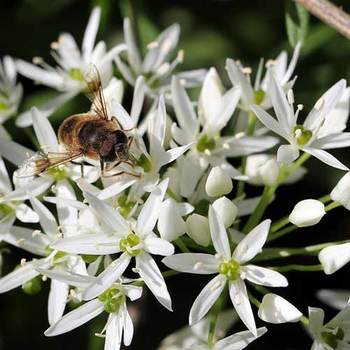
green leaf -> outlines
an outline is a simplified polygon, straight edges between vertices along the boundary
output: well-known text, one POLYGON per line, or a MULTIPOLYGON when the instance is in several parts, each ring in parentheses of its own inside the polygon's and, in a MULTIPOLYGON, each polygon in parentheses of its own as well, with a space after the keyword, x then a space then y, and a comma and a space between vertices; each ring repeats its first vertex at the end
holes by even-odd
POLYGON ((295 3, 295 6, 289 5, 292 3, 288 1, 287 6, 287 10, 285 18, 286 22, 286 28, 289 41, 293 48, 299 41, 302 42, 304 41, 308 31, 309 23, 309 13, 301 6, 295 3))

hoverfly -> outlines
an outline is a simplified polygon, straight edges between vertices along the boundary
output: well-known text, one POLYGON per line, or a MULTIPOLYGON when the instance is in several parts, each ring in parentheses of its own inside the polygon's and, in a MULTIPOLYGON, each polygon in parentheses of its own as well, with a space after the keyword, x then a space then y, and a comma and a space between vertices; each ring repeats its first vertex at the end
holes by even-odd
MULTIPOLYGON (((87 96, 92 102, 92 110, 86 113, 76 114, 66 118, 59 127, 58 134, 59 143, 65 146, 67 152, 39 152, 25 162, 20 168, 17 176, 22 177, 39 175, 49 169, 77 159, 83 156, 91 159, 100 161, 101 171, 102 176, 114 176, 123 174, 123 173, 138 177, 140 175, 123 171, 110 175, 105 174, 123 162, 133 166, 135 165, 129 160, 129 151, 133 138, 126 135, 127 130, 122 128, 116 117, 109 118, 102 88, 100 75, 96 67, 92 65, 85 76, 85 80, 88 90, 87 96)), ((83 175, 83 166, 81 162, 82 177, 83 175)))

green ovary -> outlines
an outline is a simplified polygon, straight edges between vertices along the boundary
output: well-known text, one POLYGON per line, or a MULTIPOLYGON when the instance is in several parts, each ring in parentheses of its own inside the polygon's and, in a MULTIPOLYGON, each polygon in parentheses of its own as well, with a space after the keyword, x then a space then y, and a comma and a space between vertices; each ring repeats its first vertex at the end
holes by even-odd
POLYGON ((4 215, 5 216, 6 216, 12 213, 14 210, 10 205, 3 203, 1 203, 0 206, 0 213, 4 215))
POLYGON ((340 328, 338 328, 336 332, 337 333, 330 332, 322 332, 321 335, 326 344, 330 346, 331 348, 336 349, 339 341, 343 340, 345 335, 343 330, 340 328))
POLYGON ((8 105, 6 103, 2 102, 0 102, 0 112, 6 111, 8 109, 8 105))
POLYGON ((78 81, 83 82, 84 82, 84 77, 80 69, 78 68, 73 68, 69 69, 68 73, 70 77, 78 81))
POLYGON ((54 167, 47 170, 47 173, 51 176, 57 181, 59 181, 64 180, 67 176, 65 170, 59 167, 54 167))
POLYGON ((25 293, 29 295, 33 295, 38 294, 41 290, 41 276, 37 276, 32 279, 26 282, 22 285, 22 289, 25 293))
POLYGON ((127 237, 121 240, 120 239, 119 247, 122 252, 127 252, 130 256, 135 257, 141 253, 143 251, 140 249, 135 249, 133 248, 139 245, 141 241, 140 237, 137 234, 133 233, 129 233, 127 237))
POLYGON ((263 90, 259 89, 254 92, 254 99, 256 104, 259 105, 263 102, 265 96, 265 92, 263 90))
POLYGON ((119 211, 120 213, 123 217, 127 217, 129 215, 135 204, 136 203, 130 202, 128 200, 127 195, 121 195, 117 200, 117 206, 119 207, 119 211))
POLYGON ((118 312, 119 308, 125 303, 125 295, 116 287, 112 287, 101 294, 98 298, 104 305, 104 310, 109 313, 114 313, 118 312))
POLYGON ((197 145, 197 150, 200 152, 210 151, 215 149, 216 145, 216 143, 214 139, 212 138, 210 138, 206 135, 204 135, 198 140, 197 145))
POLYGON ((219 266, 219 273, 227 277, 228 280, 233 281, 237 279, 240 275, 240 264, 235 260, 229 260, 231 261, 222 262, 219 266))
POLYGON ((303 127, 305 126, 302 125, 296 125, 294 128, 293 132, 299 146, 304 146, 309 142, 313 135, 311 131, 303 127))

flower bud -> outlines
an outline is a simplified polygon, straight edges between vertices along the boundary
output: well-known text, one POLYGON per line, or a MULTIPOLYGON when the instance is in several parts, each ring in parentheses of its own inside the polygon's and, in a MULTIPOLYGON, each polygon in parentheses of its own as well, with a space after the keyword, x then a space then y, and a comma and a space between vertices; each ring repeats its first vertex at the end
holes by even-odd
POLYGON ((332 200, 340 202, 346 209, 350 210, 350 172, 349 172, 343 176, 332 191, 330 195, 332 200))
POLYGON ((335 245, 327 247, 321 250, 318 257, 323 267, 325 274, 332 274, 337 271, 349 262, 350 262, 350 243, 345 243, 343 244, 335 245))
POLYGON ((314 225, 318 223, 326 213, 323 203, 317 200, 311 199, 303 200, 296 204, 293 210, 289 216, 289 221, 293 224, 299 227, 305 227, 314 225))
POLYGON ((203 246, 207 246, 210 244, 211 240, 209 224, 209 221, 207 217, 197 214, 193 214, 188 217, 186 221, 187 227, 187 234, 198 244, 203 246))
POLYGON ((223 222, 226 229, 232 225, 236 218, 238 213, 238 209, 237 207, 232 201, 225 197, 222 197, 218 199, 212 204, 215 210, 218 214, 223 222))
POLYGON ((219 167, 213 167, 210 172, 207 179, 205 188, 208 195, 212 197, 218 197, 227 194, 231 192, 233 187, 232 182, 232 180, 228 174, 223 170, 219 167))
POLYGON ((245 174, 249 177, 249 182, 255 185, 271 185, 275 184, 279 175, 279 166, 276 160, 273 156, 265 154, 259 154, 255 155, 247 156, 247 160, 245 174))
POLYGON ((261 177, 264 184, 270 186, 274 185, 277 181, 279 174, 280 169, 276 159, 272 158, 259 167, 258 171, 261 177))
POLYGON ((276 324, 290 322, 297 322, 303 314, 300 311, 285 299, 273 293, 269 293, 264 296, 261 304, 259 308, 258 314, 259 318, 266 322, 276 324))

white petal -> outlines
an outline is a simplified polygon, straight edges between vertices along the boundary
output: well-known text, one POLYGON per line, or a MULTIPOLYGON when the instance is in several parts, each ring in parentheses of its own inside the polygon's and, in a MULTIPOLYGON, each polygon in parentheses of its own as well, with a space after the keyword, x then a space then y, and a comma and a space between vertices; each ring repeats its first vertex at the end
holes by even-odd
POLYGON ((47 329, 44 334, 47 336, 53 336, 65 333, 70 331, 80 326, 102 313, 104 308, 103 303, 97 299, 85 303, 84 305, 83 305, 72 311, 67 314, 56 323, 47 329))
POLYGON ((300 153, 298 148, 296 146, 292 145, 282 145, 278 148, 277 155, 277 161, 280 163, 286 164, 290 164, 298 158, 300 153))
POLYGON ((21 222, 26 223, 35 223, 39 222, 39 217, 37 213, 30 208, 30 207, 23 203, 22 203, 16 206, 16 216, 21 222))
POLYGON ((34 155, 33 151, 13 141, 7 140, 0 138, 0 154, 9 161, 15 165, 19 167, 20 166, 29 158, 34 155))
POLYGON ((345 308, 348 303, 350 295, 350 291, 348 290, 329 290, 324 289, 317 292, 317 297, 324 303, 330 306, 339 310, 341 310, 345 308))
POLYGON ((84 195, 98 215, 99 215, 106 225, 115 232, 121 237, 125 235, 129 232, 129 227, 127 223, 123 217, 119 213, 119 212, 100 200, 96 197, 86 192, 84 195))
POLYGON ((266 322, 277 324, 281 323, 290 322, 298 322, 302 314, 299 310, 285 299, 275 294, 269 293, 264 296, 261 304, 259 308, 258 314, 259 318, 266 322))
POLYGON ((89 286, 86 289, 83 293, 83 299, 88 300, 92 299, 100 295, 106 290, 111 287, 112 284, 119 279, 129 265, 131 259, 129 255, 124 252, 120 257, 112 262, 103 272, 98 275, 93 283, 89 286))
POLYGON ((122 318, 120 313, 116 314, 110 314, 110 315, 107 322, 108 325, 106 329, 106 333, 104 350, 119 350, 121 345, 123 327, 122 318))
POLYGON ((144 281, 147 286, 162 305, 169 310, 172 311, 171 300, 166 284, 162 275, 157 265, 153 259, 149 254, 144 252, 136 257, 136 267, 139 271, 140 276, 144 281))
POLYGON ((218 199, 212 204, 213 207, 220 217, 226 229, 232 225, 236 218, 238 213, 238 209, 236 205, 230 200, 226 197, 222 197, 218 199))
POLYGON ((128 285, 123 285, 123 290, 124 288, 125 293, 131 301, 134 301, 138 299, 142 296, 143 288, 130 284, 128 285))
POLYGON ((211 169, 207 178, 205 187, 206 191, 207 194, 211 197, 219 197, 223 195, 228 194, 232 191, 233 187, 232 180, 230 176, 220 167, 216 166, 211 169))
POLYGON ((199 124, 194 109, 188 96, 185 90, 177 78, 173 75, 171 86, 173 104, 177 120, 181 128, 188 135, 188 139, 186 143, 193 141, 194 136, 198 132, 199 124))
POLYGON ((209 311, 221 294, 226 284, 226 279, 223 275, 218 275, 209 282, 203 289, 198 296, 194 302, 190 311, 189 320, 189 324, 193 325, 200 321, 209 311))
POLYGON ((139 76, 136 80, 135 84, 133 97, 130 115, 131 119, 132 119, 135 126, 138 124, 139 118, 141 113, 144 100, 145 90, 145 85, 144 78, 143 76, 139 76))
POLYGON ((77 235, 59 240, 51 245, 51 248, 66 252, 73 254, 102 255, 113 254, 119 252, 118 242, 118 238, 113 235, 102 233, 97 233, 95 234, 83 234, 77 235))
POLYGON ((293 224, 299 227, 305 227, 314 225, 318 223, 326 213, 325 208, 323 203, 317 200, 311 199, 307 199, 301 201, 296 204, 289 216, 289 221, 293 224))
POLYGON ((248 296, 245 284, 242 279, 238 278, 236 281, 230 282, 229 289, 230 297, 234 307, 239 316, 242 321, 252 333, 256 336, 257 332, 254 317, 248 296))
POLYGON ((95 7, 92 11, 85 31, 82 43, 82 52, 84 60, 86 63, 90 63, 92 53, 97 33, 100 20, 101 12, 101 8, 99 7, 95 7))
POLYGON ((189 143, 191 144, 183 145, 185 146, 176 147, 166 151, 166 152, 162 154, 162 156, 157 162, 159 167, 161 167, 172 162, 177 159, 181 156, 189 149, 192 147, 193 143, 189 143))
POLYGON ((58 281, 63 283, 63 284, 76 286, 81 288, 85 288, 94 281, 94 277, 91 276, 78 274, 79 273, 68 272, 62 269, 52 269, 36 268, 37 271, 41 274, 48 277, 49 278, 53 281, 58 281))
POLYGON ((40 224, 43 230, 46 234, 54 236, 58 234, 59 230, 58 231, 58 226, 55 218, 48 208, 42 204, 39 200, 32 196, 30 196, 30 201, 32 205, 33 208, 38 215, 40 224))
POLYGON ((208 218, 204 216, 194 213, 187 218, 186 222, 187 228, 187 232, 188 236, 192 238, 197 244, 204 246, 208 246, 211 242, 211 238, 209 222, 208 218))
POLYGON ((257 254, 261 252, 262 248, 266 241, 270 228, 271 220, 265 220, 248 233, 244 239, 240 242, 233 253, 233 258, 242 264, 254 258, 257 254))
POLYGON ((209 208, 209 222, 211 235, 213 244, 216 250, 216 252, 226 259, 230 259, 231 255, 230 246, 227 233, 224 224, 221 219, 219 215, 211 205, 209 208))
POLYGON ((123 325, 124 333, 123 337, 125 346, 129 346, 131 344, 133 336, 133 332, 134 332, 132 320, 130 316, 126 307, 124 307, 122 311, 123 325))
POLYGON ((68 300, 68 292, 69 288, 68 284, 56 280, 52 280, 50 290, 48 301, 48 316, 49 324, 52 325, 59 320, 62 316, 64 312, 65 307, 68 300))
POLYGON ((253 283, 260 285, 272 287, 285 287, 288 285, 288 281, 283 275, 276 271, 258 266, 252 265, 244 265, 241 269, 246 279, 253 283))
POLYGON ((99 192, 96 196, 101 200, 103 200, 108 199, 115 196, 119 194, 137 182, 137 180, 135 179, 122 178, 120 179, 119 179, 115 182, 99 192))
POLYGON ((350 210, 350 172, 348 172, 341 178, 335 187, 332 191, 330 195, 332 200, 340 202, 346 209, 350 210))
POLYGON ((308 307, 309 313, 309 328, 312 334, 315 338, 318 338, 320 332, 323 326, 324 318, 324 312, 322 309, 313 307, 308 307))
POLYGON ((247 346, 252 342, 263 335, 268 331, 265 327, 262 327, 257 329, 257 336, 253 335, 250 331, 245 331, 239 332, 220 340, 216 343, 215 344, 213 349, 216 350, 239 350, 243 349, 247 346))
POLYGON ((111 112, 113 117, 117 118, 118 122, 119 122, 123 129, 127 130, 131 129, 135 127, 134 121, 133 121, 128 113, 124 108, 117 100, 113 99, 112 101, 111 99, 111 112))
POLYGON ((341 244, 332 246, 322 249, 318 256, 321 263, 326 274, 332 274, 337 271, 344 266, 350 261, 350 243, 341 244))
POLYGON ((266 127, 287 140, 289 139, 288 135, 285 131, 273 117, 262 109, 262 108, 256 105, 251 105, 250 107, 256 115, 260 122, 266 126, 266 127))
POLYGON ((326 164, 332 167, 342 170, 349 171, 349 168, 345 165, 343 164, 333 156, 329 153, 323 150, 313 148, 309 147, 305 147, 303 150, 308 153, 317 158, 326 164))
POLYGON ((0 190, 3 194, 12 191, 12 186, 11 181, 9 176, 3 159, 0 156, 0 190))
POLYGON ((41 115, 38 109, 37 110, 34 106, 31 110, 34 130, 40 146, 43 151, 47 152, 51 151, 52 152, 58 151, 58 143, 57 139, 56 134, 47 118, 41 115))
MULTIPOLYGON (((124 35, 125 43, 127 44, 128 52, 128 60, 130 64, 134 69, 137 74, 139 74, 141 69, 141 59, 136 40, 132 29, 132 25, 130 20, 129 18, 125 18, 123 24, 124 35)), ((136 85, 135 83, 135 89, 136 87, 137 83, 136 85)))
POLYGON ((345 132, 341 133, 328 135, 322 138, 318 139, 312 143, 312 146, 316 148, 329 149, 341 148, 348 147, 350 146, 350 133, 348 132, 345 132))
POLYGON ((170 243, 164 239, 163 239, 156 237, 148 237, 143 241, 144 245, 144 249, 150 253, 153 254, 159 255, 166 256, 174 254, 174 246, 170 243))
POLYGON ((213 255, 200 253, 182 253, 166 257, 162 261, 166 266, 174 270, 182 272, 198 274, 209 274, 218 273, 219 262, 213 255))
POLYGON ((136 230, 138 234, 142 236, 152 232, 153 229, 159 216, 160 211, 162 203, 168 184, 169 180, 165 179, 153 190, 143 206, 137 220, 136 230))
POLYGON ((35 270, 34 264, 30 263, 26 263, 25 265, 18 268, 1 278, 0 279, 0 293, 4 293, 8 291, 16 288, 28 281, 29 281, 40 274, 35 270))

